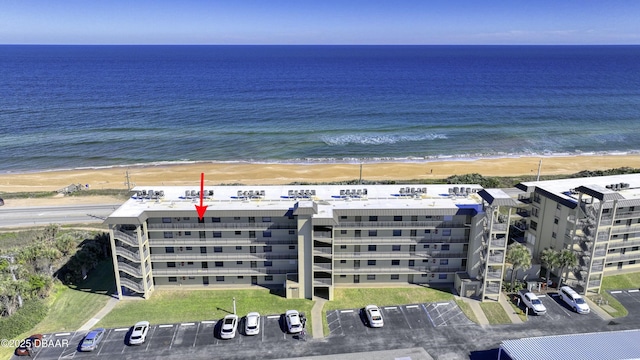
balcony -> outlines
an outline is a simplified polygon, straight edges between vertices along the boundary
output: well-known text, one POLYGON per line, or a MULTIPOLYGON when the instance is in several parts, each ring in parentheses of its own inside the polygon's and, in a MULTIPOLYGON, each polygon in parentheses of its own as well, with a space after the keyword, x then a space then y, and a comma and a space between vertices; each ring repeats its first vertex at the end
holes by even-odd
POLYGON ((116 247, 116 254, 124 257, 132 261, 137 262, 141 262, 139 251, 132 251, 128 250, 123 247, 116 247))
POLYGON ((118 269, 125 272, 138 278, 142 278, 142 272, 140 268, 136 267, 124 262, 118 262, 118 269))
POLYGON ((248 268, 238 268, 230 269, 218 268, 196 269, 191 268, 187 269, 183 268, 153 269, 153 273, 154 277, 161 276, 217 276, 215 275, 224 276, 226 275, 231 276, 262 276, 278 274, 282 274, 297 273, 297 268, 286 268, 284 269, 268 267, 258 267, 252 268, 246 267, 248 268))
POLYGON ((504 248, 506 245, 506 239, 491 239, 490 241, 490 245, 491 247, 500 248, 504 248))
POLYGON ((429 271, 435 273, 454 273, 463 271, 467 270, 463 267, 458 267, 438 266, 431 266, 430 268, 429 266, 429 271))
POLYGON ((120 278, 120 282, 121 286, 124 286, 136 292, 140 293, 144 293, 144 288, 142 284, 131 280, 127 278, 120 278))
POLYGON ((459 222, 441 221, 386 221, 388 222, 380 221, 375 221, 373 222, 341 222, 335 227, 342 229, 378 229, 382 228, 401 229, 431 229, 442 228, 446 229, 453 228, 463 228, 468 227, 471 225, 459 222))
POLYGON ((637 226, 616 226, 612 227, 612 234, 617 234, 632 233, 636 233, 640 232, 640 226, 635 225, 637 226))
POLYGON ((491 279, 501 279, 502 277, 502 273, 500 272, 487 272, 486 277, 486 278, 491 279))
POLYGON ((134 234, 127 233, 122 231, 114 230, 113 229, 114 239, 119 240, 128 245, 133 247, 137 247, 139 246, 139 242, 137 236, 134 234))
POLYGON ((607 262, 625 261, 634 260, 640 260, 640 252, 638 251, 637 251, 630 254, 611 253, 607 254, 606 259, 607 262))
POLYGON ((616 248, 631 247, 636 246, 640 246, 640 240, 625 240, 627 241, 620 239, 611 239, 609 242, 608 247, 609 249, 616 248))
POLYGON ((332 269, 332 264, 330 263, 325 263, 315 262, 313 265, 313 270, 316 271, 331 271, 332 269))
POLYGON ((330 247, 314 247, 313 250, 313 255, 322 256, 327 256, 331 257, 332 255, 332 248, 330 247))
POLYGON ((403 267, 399 266, 391 267, 366 266, 357 268, 355 267, 337 267, 333 269, 334 275, 350 275, 373 274, 425 274, 428 272, 428 268, 424 267, 403 267))
POLYGON ((191 261, 205 261, 209 260, 214 261, 243 261, 241 260, 252 261, 279 260, 295 259, 299 258, 297 252, 287 253, 239 253, 235 254, 223 253, 213 253, 179 252, 180 253, 168 254, 151 254, 151 260, 155 262, 162 261, 178 262, 191 261))
POLYGON ((313 280, 314 286, 331 286, 332 284, 332 279, 330 278, 314 278, 313 280))
POLYGON ((493 223, 491 228, 492 232, 506 232, 508 228, 508 224, 504 223, 493 223))
POLYGON ((601 284, 601 280, 590 280, 588 283, 588 288, 590 288, 599 287, 601 284))
POLYGON ((488 257, 489 264, 490 263, 494 263, 503 264, 504 262, 504 255, 492 255, 488 257))
POLYGON ((295 223, 258 222, 253 223, 249 222, 245 223, 221 223, 151 223, 147 225, 148 230, 178 230, 176 231, 185 230, 205 231, 224 230, 257 230, 280 229, 297 229, 297 224, 295 223))
POLYGON ((205 238, 193 237, 180 237, 178 238, 160 238, 156 239, 152 238, 149 241, 149 246, 154 247, 177 246, 239 246, 244 245, 248 246, 255 245, 294 245, 298 243, 297 239, 293 238, 222 238, 217 238, 209 237, 205 238))
POLYGON ((399 237, 337 237, 332 240, 335 245, 361 245, 378 244, 382 245, 387 244, 407 245, 426 244, 441 244, 464 243, 468 243, 468 238, 438 237, 399 237))

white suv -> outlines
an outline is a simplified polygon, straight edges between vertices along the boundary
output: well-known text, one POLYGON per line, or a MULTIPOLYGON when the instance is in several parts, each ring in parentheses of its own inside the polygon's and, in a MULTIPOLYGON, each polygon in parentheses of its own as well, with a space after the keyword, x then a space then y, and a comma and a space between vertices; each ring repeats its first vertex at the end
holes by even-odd
POLYGON ((572 289, 568 286, 564 286, 560 288, 559 293, 563 301, 578 313, 581 314, 588 314, 590 311, 589 305, 586 303, 585 299, 572 289))
POLYGON ((520 296, 526 307, 530 308, 536 315, 542 315, 546 314, 547 310, 540 299, 536 295, 531 292, 524 290, 520 290, 520 296))

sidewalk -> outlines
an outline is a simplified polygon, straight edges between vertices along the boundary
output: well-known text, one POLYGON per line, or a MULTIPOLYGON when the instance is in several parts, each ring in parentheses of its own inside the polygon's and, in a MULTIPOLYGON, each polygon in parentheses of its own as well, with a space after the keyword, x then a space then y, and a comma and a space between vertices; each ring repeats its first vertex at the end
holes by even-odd
POLYGON ((322 311, 323 307, 327 300, 317 297, 312 298, 315 302, 313 306, 311 311, 312 327, 312 334, 314 339, 319 339, 324 338, 323 329, 322 315, 322 311))
POLYGON ((105 316, 112 310, 119 300, 113 297, 108 300, 106 305, 88 321, 77 330, 79 331, 86 331, 90 330, 105 316))
POLYGON ((505 311, 513 324, 519 324, 523 322, 521 319, 510 304, 508 299, 508 295, 501 293, 499 297, 499 302, 502 306, 505 311))

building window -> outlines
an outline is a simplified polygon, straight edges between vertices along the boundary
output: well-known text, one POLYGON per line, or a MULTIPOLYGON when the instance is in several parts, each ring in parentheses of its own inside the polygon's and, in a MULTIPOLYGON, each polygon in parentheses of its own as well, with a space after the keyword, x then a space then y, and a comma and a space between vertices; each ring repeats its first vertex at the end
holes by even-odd
POLYGON ((554 240, 557 236, 556 232, 552 232, 552 238, 554 238, 554 240))
POLYGON ((262 222, 271 222, 271 217, 262 217, 262 222))
POLYGON ((270 238, 272 235, 271 231, 263 231, 262 237, 263 236, 265 238, 270 238))
POLYGON ((162 219, 162 223, 171 223, 171 218, 163 217, 162 219))
POLYGON ((174 262, 167 262, 167 267, 170 268, 174 268, 176 267, 176 263, 174 262))
POLYGON ((636 246, 635 246, 631 248, 631 251, 638 251, 640 248, 640 247, 636 246))
POLYGON ((170 282, 177 282, 177 277, 169 277, 168 280, 170 282))
POLYGON ((242 246, 236 246, 235 249, 238 250, 242 250, 242 246))
POLYGON ((340 245, 340 249, 347 249, 347 245, 340 245))
POLYGON ((341 221, 342 220, 346 220, 347 218, 347 216, 340 216, 341 221))
POLYGON ((256 238, 256 234, 255 231, 249 231, 249 238, 256 238))
POLYGON ((216 261, 215 263, 215 267, 223 267, 223 262, 221 261, 216 261))
POLYGON ((192 232, 190 231, 185 231, 185 236, 191 236, 192 234, 192 232))
POLYGON ((418 216, 414 215, 411 216, 411 221, 416 221, 418 220, 418 216))
POLYGON ((393 230, 393 236, 402 236, 402 230, 393 230))
POLYGON ((342 264, 346 264, 347 261, 345 260, 340 260, 341 265, 342 264))
POLYGON ((219 282, 223 282, 224 280, 224 276, 216 276, 216 281, 219 282))
POLYGON ((362 221, 362 217, 360 216, 355 216, 354 221, 356 222, 360 222, 362 221))
POLYGON ((173 238, 173 232, 164 232, 164 238, 173 238))
POLYGON ((392 266, 399 266, 400 264, 400 260, 392 260, 392 266))
POLYGON ((191 261, 186 263, 189 265, 193 265, 195 263, 191 261))
POLYGON ((375 266, 376 264, 376 260, 368 260, 368 266, 375 266))
POLYGON ((168 253, 173 253, 175 252, 174 247, 165 247, 165 252, 168 253))
POLYGON ((214 253, 221 253, 222 251, 222 247, 214 247, 214 253))
POLYGON ((430 244, 423 244, 423 248, 426 249, 430 248, 430 244))
POLYGON ((440 260, 439 264, 442 265, 448 265, 448 259, 440 259, 440 260))
POLYGON ((372 237, 376 237, 377 235, 377 230, 369 230, 369 236, 372 237))
POLYGON ((450 245, 448 244, 442 244, 441 246, 441 250, 444 251, 449 251, 450 249, 450 245))
POLYGON ((401 245, 392 245, 392 251, 401 251, 401 245))
POLYGON ((431 230, 429 229, 425 229, 424 232, 426 234, 430 234, 431 232, 431 230))
POLYGON ((221 222, 221 218, 219 217, 212 217, 212 222, 215 223, 219 223, 221 222))
POLYGON ((240 217, 234 217, 233 219, 237 221, 241 219, 240 217))
POLYGON ((376 251, 377 249, 377 245, 368 245, 368 251, 376 251))
POLYGON ((200 247, 200 253, 204 254, 207 253, 207 248, 205 247, 200 247))
POLYGON ((558 224, 559 223, 559 219, 558 218, 554 218, 554 224, 558 224))
POLYGON ((214 231, 213 233, 213 237, 216 238, 221 238, 221 232, 214 231))
POLYGON ((189 251, 193 250, 193 247, 189 246, 188 247, 187 245, 186 250, 189 251))
POLYGON ((531 221, 530 224, 530 228, 533 230, 537 230, 537 222, 533 221, 531 221))
POLYGON ((375 275, 367 275, 367 280, 375 280, 375 275))
POLYGON ((263 248, 263 252, 272 252, 272 246, 264 246, 263 248))
POLYGON ((399 280, 399 275, 397 274, 393 274, 390 276, 391 280, 399 280))
POLYGON ((439 274, 438 278, 442 280, 446 280, 447 278, 447 274, 439 274))
POLYGON ((264 264, 265 267, 271 267, 272 265, 272 261, 265 261, 264 264))
POLYGON ((346 278, 346 275, 340 275, 340 278, 346 278))
POLYGON ((410 229, 410 236, 414 237, 417 236, 417 231, 416 229, 412 229, 411 231, 410 229))
POLYGON ((289 230, 288 233, 290 235, 295 235, 295 230, 289 230))
POLYGON ((243 263, 243 261, 236 261, 237 266, 238 265, 242 265, 243 263))
POLYGON ((240 236, 242 232, 240 231, 235 231, 235 235, 240 236))
POLYGON ((538 213, 539 209, 535 207, 532 207, 532 215, 536 217, 538 217, 538 213))
POLYGON ((556 210, 561 210, 561 205, 559 202, 556 207, 558 209, 556 210))
POLYGON ((273 281, 273 276, 271 275, 267 275, 269 276, 265 276, 265 281, 273 281))
POLYGON ((442 236, 451 236, 451 229, 443 229, 442 234, 442 236))
POLYGON ((295 250, 296 246, 295 248, 295 245, 289 245, 289 250, 295 250))
POLYGON ((346 235, 347 234, 347 230, 340 230, 340 234, 342 235, 346 235))
POLYGON ((415 260, 409 260, 408 265, 410 267, 416 266, 415 265, 415 260))
POLYGON ((244 279, 244 276, 237 276, 237 279, 244 279))
POLYGON ((378 221, 378 217, 376 216, 369 216, 369 221, 375 222, 373 221, 378 221))
POLYGON ((402 221, 402 216, 394 216, 394 221, 402 221))

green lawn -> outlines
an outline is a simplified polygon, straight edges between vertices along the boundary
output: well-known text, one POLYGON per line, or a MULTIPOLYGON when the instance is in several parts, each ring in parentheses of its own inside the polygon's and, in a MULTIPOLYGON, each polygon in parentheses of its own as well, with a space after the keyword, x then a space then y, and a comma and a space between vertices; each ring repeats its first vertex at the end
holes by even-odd
POLYGON ((414 286, 416 287, 382 288, 338 288, 334 289, 334 300, 325 303, 322 314, 324 333, 328 336, 329 330, 326 320, 326 312, 332 310, 362 308, 369 304, 373 304, 381 306, 422 303, 444 301, 448 301, 453 299, 453 295, 448 292, 432 288, 422 287, 414 286))
POLYGON ((507 314, 501 304, 496 302, 484 302, 479 304, 484 312, 490 324, 512 324, 507 314))
POLYGON ((622 275, 604 276, 602 284, 602 290, 614 290, 631 289, 635 289, 640 288, 640 272, 635 272, 637 273, 621 274, 622 275))
POLYGON ((280 296, 271 294, 268 289, 259 289, 255 290, 156 290, 148 300, 121 300, 110 313, 100 321, 97 326, 106 327, 121 327, 130 326, 138 321, 145 320, 149 321, 153 324, 162 324, 221 319, 226 315, 233 312, 233 298, 236 298, 237 315, 243 316, 252 311, 256 311, 263 315, 283 314, 287 309, 295 309, 307 315, 307 328, 310 334, 312 327, 310 312, 313 305, 312 300, 296 299, 287 299, 280 296))

